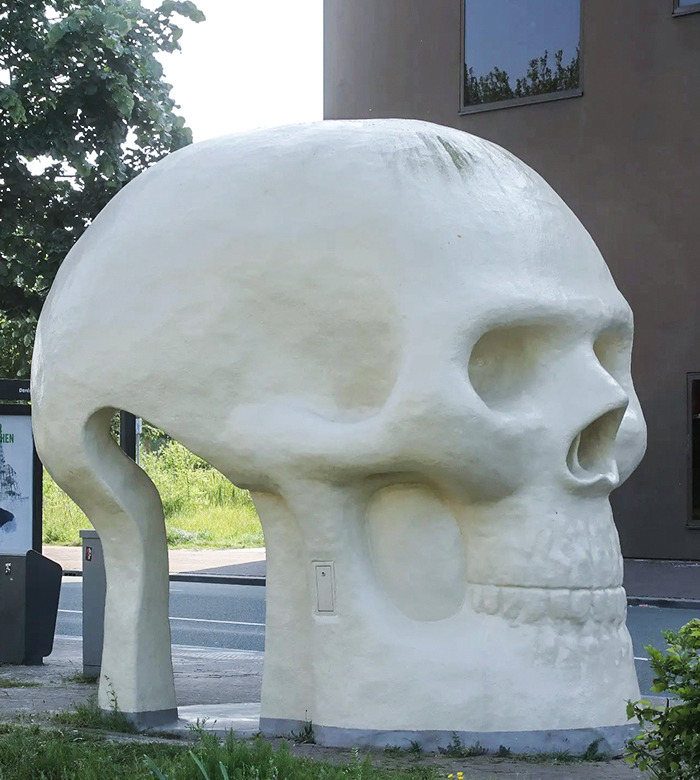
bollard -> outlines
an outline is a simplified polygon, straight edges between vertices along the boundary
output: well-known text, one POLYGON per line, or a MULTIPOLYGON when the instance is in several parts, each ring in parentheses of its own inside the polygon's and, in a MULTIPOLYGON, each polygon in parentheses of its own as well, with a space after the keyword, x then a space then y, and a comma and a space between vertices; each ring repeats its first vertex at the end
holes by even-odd
POLYGON ((83 676, 93 679, 99 677, 101 668, 104 627, 104 612, 106 585, 104 563, 101 541, 95 530, 80 530, 82 542, 82 568, 83 572, 82 595, 83 676))

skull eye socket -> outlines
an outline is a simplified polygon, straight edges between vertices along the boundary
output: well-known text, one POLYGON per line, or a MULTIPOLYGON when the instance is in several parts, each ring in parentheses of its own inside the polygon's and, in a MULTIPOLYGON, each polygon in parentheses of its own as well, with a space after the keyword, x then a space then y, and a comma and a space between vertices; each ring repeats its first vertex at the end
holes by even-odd
POLYGON ((630 331, 625 327, 621 325, 608 328, 598 335, 593 346, 594 352, 600 364, 613 378, 618 379, 628 374, 631 369, 631 357, 632 339, 630 331))
POLYGON ((507 410, 531 389, 549 362, 547 356, 556 346, 560 339, 560 329, 550 323, 499 327, 487 332, 477 341, 470 355, 468 370, 470 381, 475 391, 488 407, 497 410, 507 410))

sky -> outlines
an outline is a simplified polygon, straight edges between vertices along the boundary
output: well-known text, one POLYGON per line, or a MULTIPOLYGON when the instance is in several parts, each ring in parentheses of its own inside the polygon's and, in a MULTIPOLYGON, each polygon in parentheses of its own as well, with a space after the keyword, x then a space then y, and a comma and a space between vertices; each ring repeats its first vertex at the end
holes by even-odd
POLYGON ((467 0, 465 7, 465 59, 468 66, 473 67, 476 76, 484 75, 497 66, 509 74, 511 85, 515 84, 515 79, 525 75, 530 60, 543 54, 546 48, 550 53, 549 63, 553 65, 553 55, 559 48, 563 49, 563 62, 566 66, 574 56, 580 33, 580 6, 581 0, 473 0, 467 0))
POLYGON ((184 33, 180 41, 182 51, 158 57, 165 68, 165 80, 173 85, 172 97, 181 105, 180 111, 193 131, 194 141, 252 128, 319 120, 323 116, 322 95, 322 0, 194 0, 208 20, 197 25, 180 18, 184 33))

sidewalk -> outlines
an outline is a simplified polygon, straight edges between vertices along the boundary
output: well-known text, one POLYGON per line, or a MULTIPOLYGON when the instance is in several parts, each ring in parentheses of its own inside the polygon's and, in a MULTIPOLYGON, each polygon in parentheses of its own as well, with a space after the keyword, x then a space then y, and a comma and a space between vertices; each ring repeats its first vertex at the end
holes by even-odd
POLYGON ((664 560, 625 559, 625 568, 624 585, 628 596, 646 602, 664 600, 669 600, 668 606, 683 606, 700 607, 700 562, 664 560))
MULTIPOLYGON (((185 726, 206 719, 205 729, 220 732, 231 728, 243 738, 257 733, 263 658, 263 653, 173 645, 172 651, 176 693, 184 737, 193 735, 185 726)), ((96 684, 80 682, 82 643, 77 637, 56 636, 53 652, 41 667, 0 666, 0 676, 32 684, 36 687, 0 688, 0 721, 14 720, 20 714, 41 722, 49 722, 51 713, 73 709, 76 704, 88 702, 96 693, 96 684)), ((485 756, 460 759, 428 754, 416 756, 406 751, 394 757, 376 749, 371 752, 373 763, 384 766, 418 769, 432 766, 442 778, 461 771, 470 780, 643 780, 643 775, 621 760, 590 763, 535 763, 485 756)), ((290 749, 296 755, 335 762, 354 762, 352 750, 290 744, 290 749)))
MULTIPOLYGON (((179 705, 195 707, 202 705, 227 705, 260 701, 263 657, 262 652, 207 648, 173 645, 172 650, 176 692, 179 705)), ((77 704, 86 702, 96 694, 96 683, 82 681, 82 639, 78 637, 56 635, 53 650, 42 666, 24 666, 0 665, 0 677, 33 684, 37 687, 0 687, 0 720, 20 714, 33 715, 69 710, 77 704)))
MULTIPOLYGON (((264 577, 266 573, 265 548, 248 548, 246 549, 205 549, 201 550, 179 549, 168 550, 170 574, 214 575, 223 576, 245 576, 264 577)), ((54 546, 44 545, 43 554, 61 565, 65 571, 82 571, 82 547, 54 546)))

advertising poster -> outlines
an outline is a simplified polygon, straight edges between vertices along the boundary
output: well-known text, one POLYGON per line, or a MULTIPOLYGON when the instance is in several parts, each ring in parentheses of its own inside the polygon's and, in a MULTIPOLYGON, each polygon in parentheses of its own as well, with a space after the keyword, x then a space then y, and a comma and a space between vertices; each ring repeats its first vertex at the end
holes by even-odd
POLYGON ((33 441, 30 415, 8 415, 0 413, 0 553, 24 553, 32 548, 33 532, 33 441))

